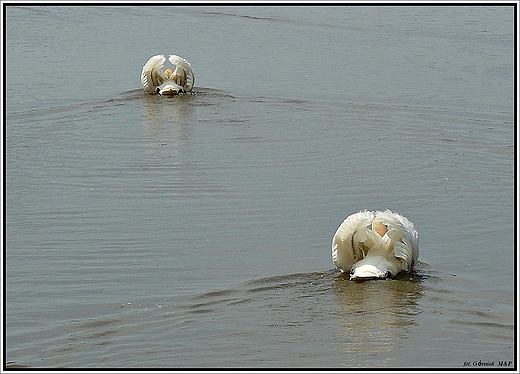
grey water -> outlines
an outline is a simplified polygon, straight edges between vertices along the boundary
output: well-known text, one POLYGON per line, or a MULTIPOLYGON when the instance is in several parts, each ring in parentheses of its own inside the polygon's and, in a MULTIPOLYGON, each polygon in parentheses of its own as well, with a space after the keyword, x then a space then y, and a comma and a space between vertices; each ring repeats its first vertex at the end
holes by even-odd
POLYGON ((265 6, 249 7, 17 6, 5 7, 5 309, 5 365, 9 368, 421 368, 511 369, 515 364, 515 193, 514 6, 265 6), (329 254, 332 236, 345 217, 362 209, 389 209, 400 212, 413 222, 420 235, 420 262, 413 272, 387 281, 351 282, 335 270, 329 254), (147 59, 156 54, 177 54, 189 60, 195 72, 195 92, 171 98, 146 95, 140 87, 140 71, 147 59))

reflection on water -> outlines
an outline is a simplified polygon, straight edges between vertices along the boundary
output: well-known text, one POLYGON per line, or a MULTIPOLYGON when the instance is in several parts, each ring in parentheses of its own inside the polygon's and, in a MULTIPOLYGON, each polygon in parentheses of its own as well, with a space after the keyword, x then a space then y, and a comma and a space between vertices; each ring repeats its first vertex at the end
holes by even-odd
POLYGON ((201 143, 192 143, 194 128, 196 124, 204 121, 200 108, 204 108, 203 112, 211 111, 214 106, 216 112, 221 105, 234 97, 217 90, 197 87, 190 93, 172 96, 154 95, 145 94, 140 90, 131 91, 142 106, 142 115, 143 121, 137 125, 143 127, 143 133, 144 141, 147 152, 146 156, 137 161, 138 165, 147 171, 147 175, 145 191, 157 196, 168 197, 220 190, 218 186, 204 173, 204 161, 194 156, 198 149, 203 156, 206 152, 204 148, 201 149, 201 143), (200 170, 202 174, 197 174, 200 170))
POLYGON ((142 94, 143 114, 146 126, 146 133, 149 140, 151 149, 150 153, 154 156, 154 159, 160 158, 175 157, 169 162, 176 164, 182 163, 186 147, 189 140, 190 130, 190 124, 193 120, 193 116, 195 108, 192 104, 195 95, 188 94, 169 97, 158 95, 154 95, 142 94))
MULTIPOLYGON (((415 317, 421 312, 417 307, 417 301, 422 296, 424 287, 421 282, 422 277, 418 273, 406 274, 399 274, 399 278, 377 281, 355 282, 348 280, 349 274, 343 273, 335 279, 334 288, 335 294, 342 312, 339 318, 343 329, 342 351, 349 354, 343 355, 345 365, 351 365, 362 366, 369 365, 371 357, 380 351, 392 351, 396 345, 402 345, 410 332, 408 327, 416 324, 415 317), (358 356, 351 353, 363 353, 364 360, 360 361, 358 356)), ((390 366, 395 359, 390 355, 386 355, 386 360, 377 362, 376 366, 390 366)))
POLYGON ((198 106, 219 106, 224 100, 228 100, 233 97, 222 93, 222 91, 202 88, 195 88, 195 91, 186 94, 171 96, 153 95, 145 94, 140 90, 131 91, 142 101, 144 122, 146 125, 146 132, 151 142, 151 146, 157 155, 161 154, 160 150, 165 148, 171 151, 174 149, 173 154, 168 156, 178 156, 181 149, 185 146, 189 139, 190 133, 190 125, 199 118, 194 116, 198 106))
MULTIPOLYGON (((467 322, 470 328, 481 331, 464 339, 465 348, 470 351, 482 346, 483 342, 496 340, 497 347, 506 340, 512 325, 506 322, 490 325, 489 321, 498 321, 498 317, 467 306, 467 300, 455 300, 453 292, 447 292, 448 281, 420 268, 394 279, 360 282, 350 281, 336 270, 261 278, 245 282, 233 288, 222 289, 181 297, 170 295, 99 305, 60 312, 65 317, 75 315, 74 319, 38 332, 26 331, 26 338, 44 339, 47 343, 39 367, 110 367, 116 361, 119 367, 285 367, 351 368, 356 367, 375 368, 433 366, 442 366, 442 356, 451 353, 454 360, 461 363, 468 356, 464 350, 454 353, 449 346, 434 348, 438 355, 432 355, 430 338, 445 341, 465 332, 449 330, 461 325, 445 326, 444 313, 467 322), (458 305, 455 315, 449 311, 452 304, 458 305), (415 355, 427 351, 428 355, 415 355)), ((28 340, 27 345, 15 353, 39 361, 33 351, 33 343, 28 340)), ((510 343, 497 358, 510 360, 512 347, 510 343)), ((11 365, 26 364, 16 362, 11 365)))

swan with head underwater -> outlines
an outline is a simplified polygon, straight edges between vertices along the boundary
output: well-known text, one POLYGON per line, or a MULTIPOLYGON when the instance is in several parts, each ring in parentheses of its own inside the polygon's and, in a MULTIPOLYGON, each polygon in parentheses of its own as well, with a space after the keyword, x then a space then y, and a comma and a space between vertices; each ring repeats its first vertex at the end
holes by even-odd
POLYGON ((337 230, 332 239, 332 262, 343 272, 350 272, 350 279, 359 281, 371 279, 385 279, 389 277, 393 277, 402 271, 409 272, 418 259, 419 253, 418 241, 419 235, 413 224, 405 217, 389 210, 383 211, 361 211, 346 218, 337 230))
POLYGON ((190 92, 192 90, 195 80, 194 72, 189 62, 180 56, 174 55, 169 55, 169 61, 174 65, 175 69, 167 68, 164 72, 162 69, 166 60, 165 55, 156 55, 151 57, 143 67, 141 75, 141 81, 144 91, 150 94, 173 95, 190 92))

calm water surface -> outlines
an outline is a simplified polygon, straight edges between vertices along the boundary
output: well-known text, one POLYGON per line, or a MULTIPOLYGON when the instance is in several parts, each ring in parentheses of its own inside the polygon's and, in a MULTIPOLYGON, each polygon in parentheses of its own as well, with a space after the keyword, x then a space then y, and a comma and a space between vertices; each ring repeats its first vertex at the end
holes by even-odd
POLYGON ((466 364, 515 362, 514 110, 514 7, 34 7, 6 8, 5 229, 5 341, 7 366, 92 368, 269 367, 397 368, 402 367, 461 368, 466 364), (362 209, 397 210, 413 221, 420 234, 420 263, 415 271, 392 280, 355 283, 341 277, 330 260, 330 240, 344 217, 362 209), (144 95, 139 82, 140 69, 151 55, 178 54, 190 60, 196 74, 195 93, 171 98, 144 95))

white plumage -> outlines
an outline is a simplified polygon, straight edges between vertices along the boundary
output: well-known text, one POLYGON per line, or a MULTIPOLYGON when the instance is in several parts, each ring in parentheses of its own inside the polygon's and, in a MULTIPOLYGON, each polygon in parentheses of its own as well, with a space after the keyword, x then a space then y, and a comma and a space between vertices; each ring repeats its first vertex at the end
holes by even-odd
POLYGON ((150 94, 174 95, 191 91, 195 81, 194 73, 189 62, 181 57, 176 55, 169 55, 169 61, 174 65, 175 70, 169 68, 164 71, 162 69, 166 60, 165 55, 156 55, 151 57, 143 67, 141 75, 141 81, 144 91, 150 94))
POLYGON ((346 218, 336 231, 332 240, 332 262, 343 272, 349 271, 351 280, 360 280, 392 277, 402 271, 409 272, 418 259, 419 253, 418 241, 419 235, 413 224, 405 217, 389 210, 383 211, 363 211, 353 214, 346 218))

